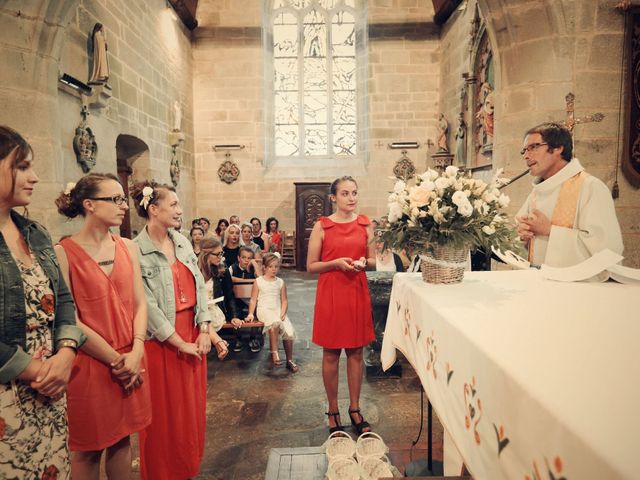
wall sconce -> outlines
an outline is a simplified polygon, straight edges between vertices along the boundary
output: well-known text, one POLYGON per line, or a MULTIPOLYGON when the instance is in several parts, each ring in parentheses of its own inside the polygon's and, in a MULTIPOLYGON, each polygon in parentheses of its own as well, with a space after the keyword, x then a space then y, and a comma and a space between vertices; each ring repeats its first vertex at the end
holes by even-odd
POLYGON ((219 145, 214 145, 213 147, 213 151, 219 151, 236 150, 240 150, 245 148, 245 145, 233 144, 223 144, 219 145))
POLYGON ((401 142, 393 142, 388 144, 388 148, 393 149, 402 149, 404 150, 409 149, 418 149, 420 146, 418 142, 416 141, 405 141, 401 142))

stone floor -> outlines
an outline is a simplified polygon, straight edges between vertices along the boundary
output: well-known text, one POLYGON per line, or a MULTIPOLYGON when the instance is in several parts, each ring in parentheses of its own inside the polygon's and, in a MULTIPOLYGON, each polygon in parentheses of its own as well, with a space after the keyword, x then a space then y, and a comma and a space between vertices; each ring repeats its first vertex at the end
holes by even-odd
MULTIPOLYGON (((300 367, 298 374, 292 374, 282 366, 275 371, 270 368, 268 347, 255 354, 246 349, 239 353, 230 352, 229 357, 220 363, 211 355, 209 361, 209 382, 207 396, 207 426, 205 451, 199 479, 244 480, 256 480, 264 478, 270 448, 319 446, 326 440, 328 433, 326 425, 326 402, 321 377, 321 348, 310 343, 316 280, 314 275, 284 270, 280 273, 287 285, 289 302, 289 315, 297 330, 298 337, 294 345, 294 356, 300 367)), ((418 444, 412 449, 412 442, 419 432, 420 406, 420 384, 412 368, 404 362, 402 378, 364 379, 360 404, 365 417, 391 448, 391 461, 402 471, 405 464, 412 459, 426 458, 426 426, 418 444)), ((341 371, 339 396, 343 422, 349 422, 347 411, 349 401, 346 380, 346 372, 344 367, 341 371)), ((442 428, 436 419, 434 423, 434 458, 442 460, 442 428)), ((280 345, 280 355, 284 359, 284 353, 280 345)))

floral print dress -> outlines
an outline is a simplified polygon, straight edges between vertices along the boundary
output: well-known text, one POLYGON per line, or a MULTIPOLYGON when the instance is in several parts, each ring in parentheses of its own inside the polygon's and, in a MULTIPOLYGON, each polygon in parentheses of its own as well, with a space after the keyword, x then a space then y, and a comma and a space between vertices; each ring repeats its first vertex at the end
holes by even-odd
MULTIPOLYGON (((70 458, 67 442, 68 431, 66 415, 66 397, 56 400, 42 395, 31 388, 28 383, 16 379, 8 383, 0 384, 0 478, 32 480, 52 480, 69 478, 70 458)), ((22 276, 26 311, 26 351, 36 359, 46 360, 53 354, 51 325, 55 316, 54 296, 49 279, 32 255, 32 265, 28 266, 16 260, 22 276)))

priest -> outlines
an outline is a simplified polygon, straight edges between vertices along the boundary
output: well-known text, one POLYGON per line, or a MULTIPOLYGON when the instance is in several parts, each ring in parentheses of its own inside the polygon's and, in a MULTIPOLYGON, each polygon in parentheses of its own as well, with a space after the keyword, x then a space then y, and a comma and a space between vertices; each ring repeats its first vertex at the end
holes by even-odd
POLYGON ((544 123, 526 131, 521 153, 532 176, 536 177, 533 182, 533 188, 517 215, 518 231, 521 239, 526 242, 530 262, 534 264, 545 264, 556 267, 568 267, 579 263, 606 248, 622 255, 623 249, 622 236, 610 191, 602 181, 587 173, 577 158, 573 158, 573 143, 570 131, 558 123, 544 123))

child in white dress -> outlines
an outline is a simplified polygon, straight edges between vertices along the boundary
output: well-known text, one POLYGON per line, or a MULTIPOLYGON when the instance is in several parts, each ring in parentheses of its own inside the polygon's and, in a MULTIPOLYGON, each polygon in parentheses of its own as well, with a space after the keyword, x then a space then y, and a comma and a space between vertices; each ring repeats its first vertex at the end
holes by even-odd
POLYGON ((278 336, 282 336, 286 359, 286 368, 295 374, 299 369, 292 357, 294 330, 293 326, 287 315, 288 304, 286 288, 283 280, 277 276, 280 265, 280 255, 276 253, 266 253, 263 258, 263 265, 264 275, 257 278, 253 286, 249 308, 249 312, 245 321, 253 321, 257 306, 257 318, 264 323, 264 331, 268 332, 271 352, 272 366, 278 366, 282 365, 278 352, 277 344, 278 336))

